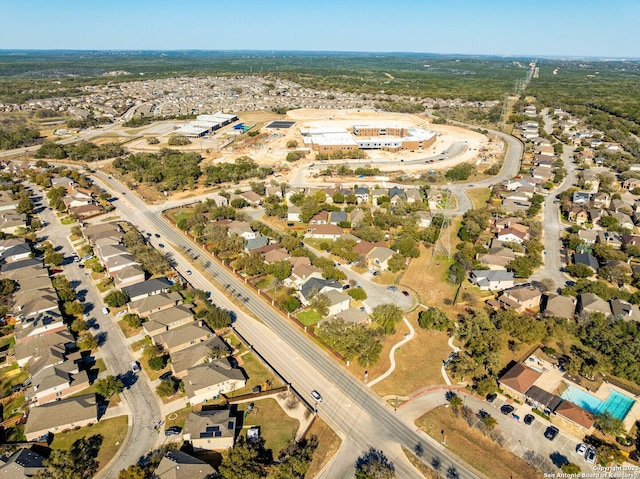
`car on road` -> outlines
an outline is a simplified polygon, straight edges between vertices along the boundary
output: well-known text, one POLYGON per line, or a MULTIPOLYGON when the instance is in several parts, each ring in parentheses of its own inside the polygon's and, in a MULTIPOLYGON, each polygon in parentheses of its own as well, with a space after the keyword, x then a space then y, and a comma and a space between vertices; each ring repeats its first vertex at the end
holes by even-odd
POLYGON ((106 315, 109 314, 109 309, 105 307, 101 309, 102 313, 102 314, 106 315))
POLYGON ((162 243, 159 243, 158 246, 159 248, 163 248, 166 246, 162 243))
POLYGON ((181 427, 177 426, 171 426, 165 430, 165 436, 178 435, 181 433, 182 429, 181 427))
POLYGON ((576 448, 576 453, 580 455, 580 456, 584 456, 586 453, 588 449, 588 446, 584 443, 579 443, 576 448))
POLYGON ((160 234, 156 233, 155 232, 155 237, 158 238, 160 238, 160 234))
POLYGON ((595 463, 596 455, 596 450, 590 447, 586 454, 585 458, 587 462, 592 464, 595 463))
POLYGON ((514 407, 508 404, 506 404, 502 406, 500 410, 502 414, 507 415, 511 414, 514 410, 514 407))
POLYGON ((191 275, 192 273, 192 271, 191 270, 187 270, 185 271, 186 275, 191 275))
POLYGON ((397 291, 397 287, 392 285, 391 286, 387 286, 387 290, 392 291, 397 291))
POLYGON ((312 390, 311 393, 311 395, 316 402, 318 403, 322 402, 323 399, 319 392, 316 390, 312 390))
POLYGON ((137 373, 141 371, 141 369, 139 363, 136 361, 131 361, 130 365, 133 373, 137 373))
POLYGON ((173 371, 168 371, 159 376, 160 381, 161 380, 166 380, 171 379, 173 375, 172 372, 173 371))
POLYGON ((152 234, 148 232, 147 234, 146 232, 146 236, 148 237, 151 237, 152 235, 152 234))
POLYGON ((492 403, 497 398, 497 394, 495 393, 491 393, 486 396, 486 401, 492 403))
POLYGON ((409 292, 405 290, 403 290, 402 293, 405 297, 408 297, 409 296, 409 292))
POLYGON ((559 429, 554 426, 550 426, 545 430, 544 437, 550 441, 553 441, 557 436, 559 432, 559 429))
POLYGON ((126 192, 122 191, 122 195, 126 195, 126 192))
POLYGON ((525 425, 530 425, 535 421, 535 417, 531 414, 526 414, 523 421, 525 425))

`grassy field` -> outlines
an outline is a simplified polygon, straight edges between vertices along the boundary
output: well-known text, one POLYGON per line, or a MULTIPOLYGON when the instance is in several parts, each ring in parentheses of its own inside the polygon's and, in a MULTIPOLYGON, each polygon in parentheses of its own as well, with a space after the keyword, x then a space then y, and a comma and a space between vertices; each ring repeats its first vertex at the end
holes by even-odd
POLYGON ((142 326, 135 328, 130 327, 127 322, 123 319, 117 322, 120 328, 123 332, 126 338, 129 338, 138 334, 143 330, 142 326))
MULTIPOLYGON (((265 449, 271 449, 275 458, 279 451, 288 445, 299 426, 299 420, 290 417, 284 412, 275 399, 265 399, 254 402, 254 409, 243 419, 243 430, 241 434, 246 435, 246 429, 251 426, 260 426, 260 434, 265 440, 265 449)), ((247 404, 240 404, 238 407, 238 414, 244 414, 247 404)))
MULTIPOLYGON (((396 368, 388 378, 373 386, 373 390, 381 396, 393 395, 408 396, 423 388, 432 385, 445 384, 441 373, 442 361, 448 357, 451 351, 447 343, 448 337, 445 332, 428 331, 419 327, 417 323, 418 310, 405 315, 415 329, 416 335, 413 340, 402 346, 395 354, 396 368), (416 368, 419 363, 419 374, 416 368)), ((387 353, 379 362, 383 370, 390 365, 387 353)), ((370 379, 375 377, 372 373, 378 372, 378 365, 370 371, 370 379)))
POLYGON ((126 416, 122 416, 102 421, 95 424, 71 431, 55 434, 53 442, 51 444, 51 449, 58 449, 69 450, 73 442, 81 438, 99 434, 104 438, 98 456, 99 468, 103 469, 117 451, 122 443, 127 433, 128 421, 126 416))
POLYGON ((246 386, 233 392, 233 396, 238 396, 244 394, 250 393, 255 386, 264 386, 267 381, 270 381, 271 388, 281 387, 283 385, 279 379, 260 362, 256 356, 251 353, 247 353, 238 357, 239 364, 244 370, 248 377, 246 386))
POLYGON ((307 433, 305 437, 310 437, 314 434, 318 439, 318 446, 314 452, 309 469, 305 477, 314 478, 339 449, 341 444, 341 439, 327 424, 317 416, 307 433))
POLYGON ((457 455, 465 462, 471 465, 486 476, 495 479, 537 479, 543 477, 522 460, 483 435, 479 430, 470 428, 462 418, 455 418, 450 408, 438 407, 420 418, 415 422, 420 428, 438 441, 442 440, 441 430, 447 431, 447 448, 457 455))
POLYGON ((322 316, 316 311, 312 309, 308 309, 297 314, 296 316, 299 321, 306 326, 310 326, 315 324, 322 319, 322 316))
POLYGON ((466 193, 470 198, 472 202, 474 209, 479 209, 485 206, 489 199, 491 192, 490 188, 475 188, 473 189, 467 189, 466 193))

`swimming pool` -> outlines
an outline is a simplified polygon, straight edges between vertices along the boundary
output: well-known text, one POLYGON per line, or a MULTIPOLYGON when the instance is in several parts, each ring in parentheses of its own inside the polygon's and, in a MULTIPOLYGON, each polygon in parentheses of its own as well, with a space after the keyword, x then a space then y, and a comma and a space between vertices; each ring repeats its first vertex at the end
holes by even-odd
POLYGON ((635 400, 615 390, 611 389, 606 401, 602 401, 596 397, 572 385, 567 385, 568 387, 561 396, 562 399, 568 400, 588 411, 594 414, 601 414, 607 411, 620 420, 624 419, 634 404, 635 400))

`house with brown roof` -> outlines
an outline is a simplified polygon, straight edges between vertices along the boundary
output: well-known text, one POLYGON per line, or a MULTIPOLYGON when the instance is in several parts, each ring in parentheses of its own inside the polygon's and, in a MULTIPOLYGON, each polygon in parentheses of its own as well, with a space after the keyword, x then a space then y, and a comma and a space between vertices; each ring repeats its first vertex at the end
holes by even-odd
POLYGON ((567 218, 571 222, 573 222, 579 225, 584 225, 588 220, 589 216, 587 211, 583 207, 577 206, 573 206, 568 212, 567 218))
POLYGON ((521 244, 528 240, 529 235, 527 233, 515 228, 509 227, 501 230, 497 235, 497 239, 504 242, 521 244))
POLYGON ((99 215, 105 212, 104 208, 102 206, 94 204, 87 204, 79 206, 71 207, 70 206, 69 210, 74 216, 80 220, 91 218, 95 216, 99 215))
POLYGON ((573 297, 554 294, 546 294, 546 302, 543 301, 543 311, 546 316, 551 316, 569 319, 573 318, 575 312, 577 299, 573 297))
POLYGON ((69 430, 78 427, 83 427, 98 421, 98 407, 95 394, 85 395, 53 402, 44 405, 31 408, 28 417, 24 432, 27 441, 33 441, 48 433, 55 433, 69 430))
POLYGON ((342 228, 338 227, 337 225, 325 224, 314 224, 309 226, 306 236, 309 238, 326 239, 336 240, 341 236, 343 232, 342 228))
POLYGON ((508 370, 503 376, 499 378, 499 385, 505 392, 505 394, 509 394, 513 397, 522 401, 524 401, 526 392, 538 379, 543 374, 530 368, 521 363, 516 363, 513 367, 508 370))
POLYGON ((146 333, 150 336, 155 336, 193 321, 193 314, 187 305, 179 305, 162 311, 151 313, 148 317, 148 321, 143 323, 143 327, 146 333))
POLYGON ((235 439, 236 425, 236 418, 229 408, 220 410, 210 410, 198 412, 191 412, 185 422, 183 433, 184 440, 190 442, 195 451, 208 450, 221 450, 233 448, 235 439))
POLYGON ((502 291, 502 295, 497 300, 505 307, 513 309, 520 313, 527 311, 534 311, 539 309, 542 297, 542 293, 539 289, 532 286, 519 286, 502 291))
POLYGON ((170 292, 168 293, 162 293, 146 297, 140 300, 128 303, 127 307, 129 312, 145 317, 152 313, 168 309, 178 305, 183 300, 179 293, 175 292, 170 292))
POLYGON ((216 476, 216 470, 210 465, 199 459, 179 450, 169 450, 161 460, 153 474, 154 479, 205 479, 216 476))
POLYGON ((164 350, 170 354, 180 351, 196 344, 207 340, 213 336, 211 330, 201 321, 185 324, 152 337, 152 340, 154 344, 163 346, 164 350))
POLYGON ((230 353, 231 349, 219 336, 213 336, 209 339, 198 343, 180 351, 174 352, 171 356, 171 361, 170 365, 174 376, 180 380, 187 374, 187 370, 193 367, 210 362, 212 349, 216 349, 230 353))

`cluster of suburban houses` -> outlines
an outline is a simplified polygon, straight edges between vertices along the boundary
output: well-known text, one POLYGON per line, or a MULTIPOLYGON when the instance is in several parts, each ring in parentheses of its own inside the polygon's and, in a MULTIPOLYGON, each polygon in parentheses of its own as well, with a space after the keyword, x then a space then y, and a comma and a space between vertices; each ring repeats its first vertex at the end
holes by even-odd
POLYGON ((178 292, 170 291, 172 284, 166 277, 160 277, 147 279, 143 270, 122 244, 123 233, 116 223, 104 223, 83 228, 83 234, 119 290, 126 294, 129 299, 123 312, 137 315, 144 319, 143 328, 145 333, 150 336, 153 344, 161 347, 171 358, 171 368, 175 377, 184 381, 185 391, 191 404, 200 404, 222 394, 244 387, 247 382, 242 370, 233 367, 228 358, 209 360, 212 349, 229 352, 229 348, 223 340, 214 334, 204 322, 194 319, 193 304, 184 302, 182 297, 178 292))
POLYGON ((1 277, 14 281, 18 284, 19 294, 15 294, 9 321, 14 323, 14 332, 15 344, 13 351, 13 358, 21 369, 28 371, 30 376, 23 384, 25 398, 31 407, 25 428, 25 434, 30 441, 42 435, 43 425, 48 422, 47 414, 43 412, 47 405, 77 393, 90 386, 86 366, 91 359, 77 351, 74 338, 68 330, 59 307, 58 296, 53 286, 49 271, 44 265, 41 258, 34 257, 30 244, 21 238, 0 240, 1 277))
MULTIPOLYGON (((154 479, 174 479, 187 476, 191 479, 207 479, 216 475, 216 470, 210 465, 199 459, 179 450, 170 450, 163 456, 153 474, 154 479)), ((46 459, 35 447, 28 448, 23 447, 11 454, 0 457, 0 477, 19 479, 39 477, 46 469, 45 463, 46 459)))
POLYGON ((19 199, 15 199, 11 191, 7 190, 0 191, 0 231, 6 235, 14 235, 29 228, 28 219, 26 214, 17 212, 19 201, 19 199))
POLYGON ((79 187, 70 177, 58 176, 51 179, 51 184, 53 188, 64 187, 67 193, 62 199, 67 211, 75 216, 78 220, 82 221, 99 215, 105 213, 105 209, 95 200, 93 191, 87 188, 79 187))

